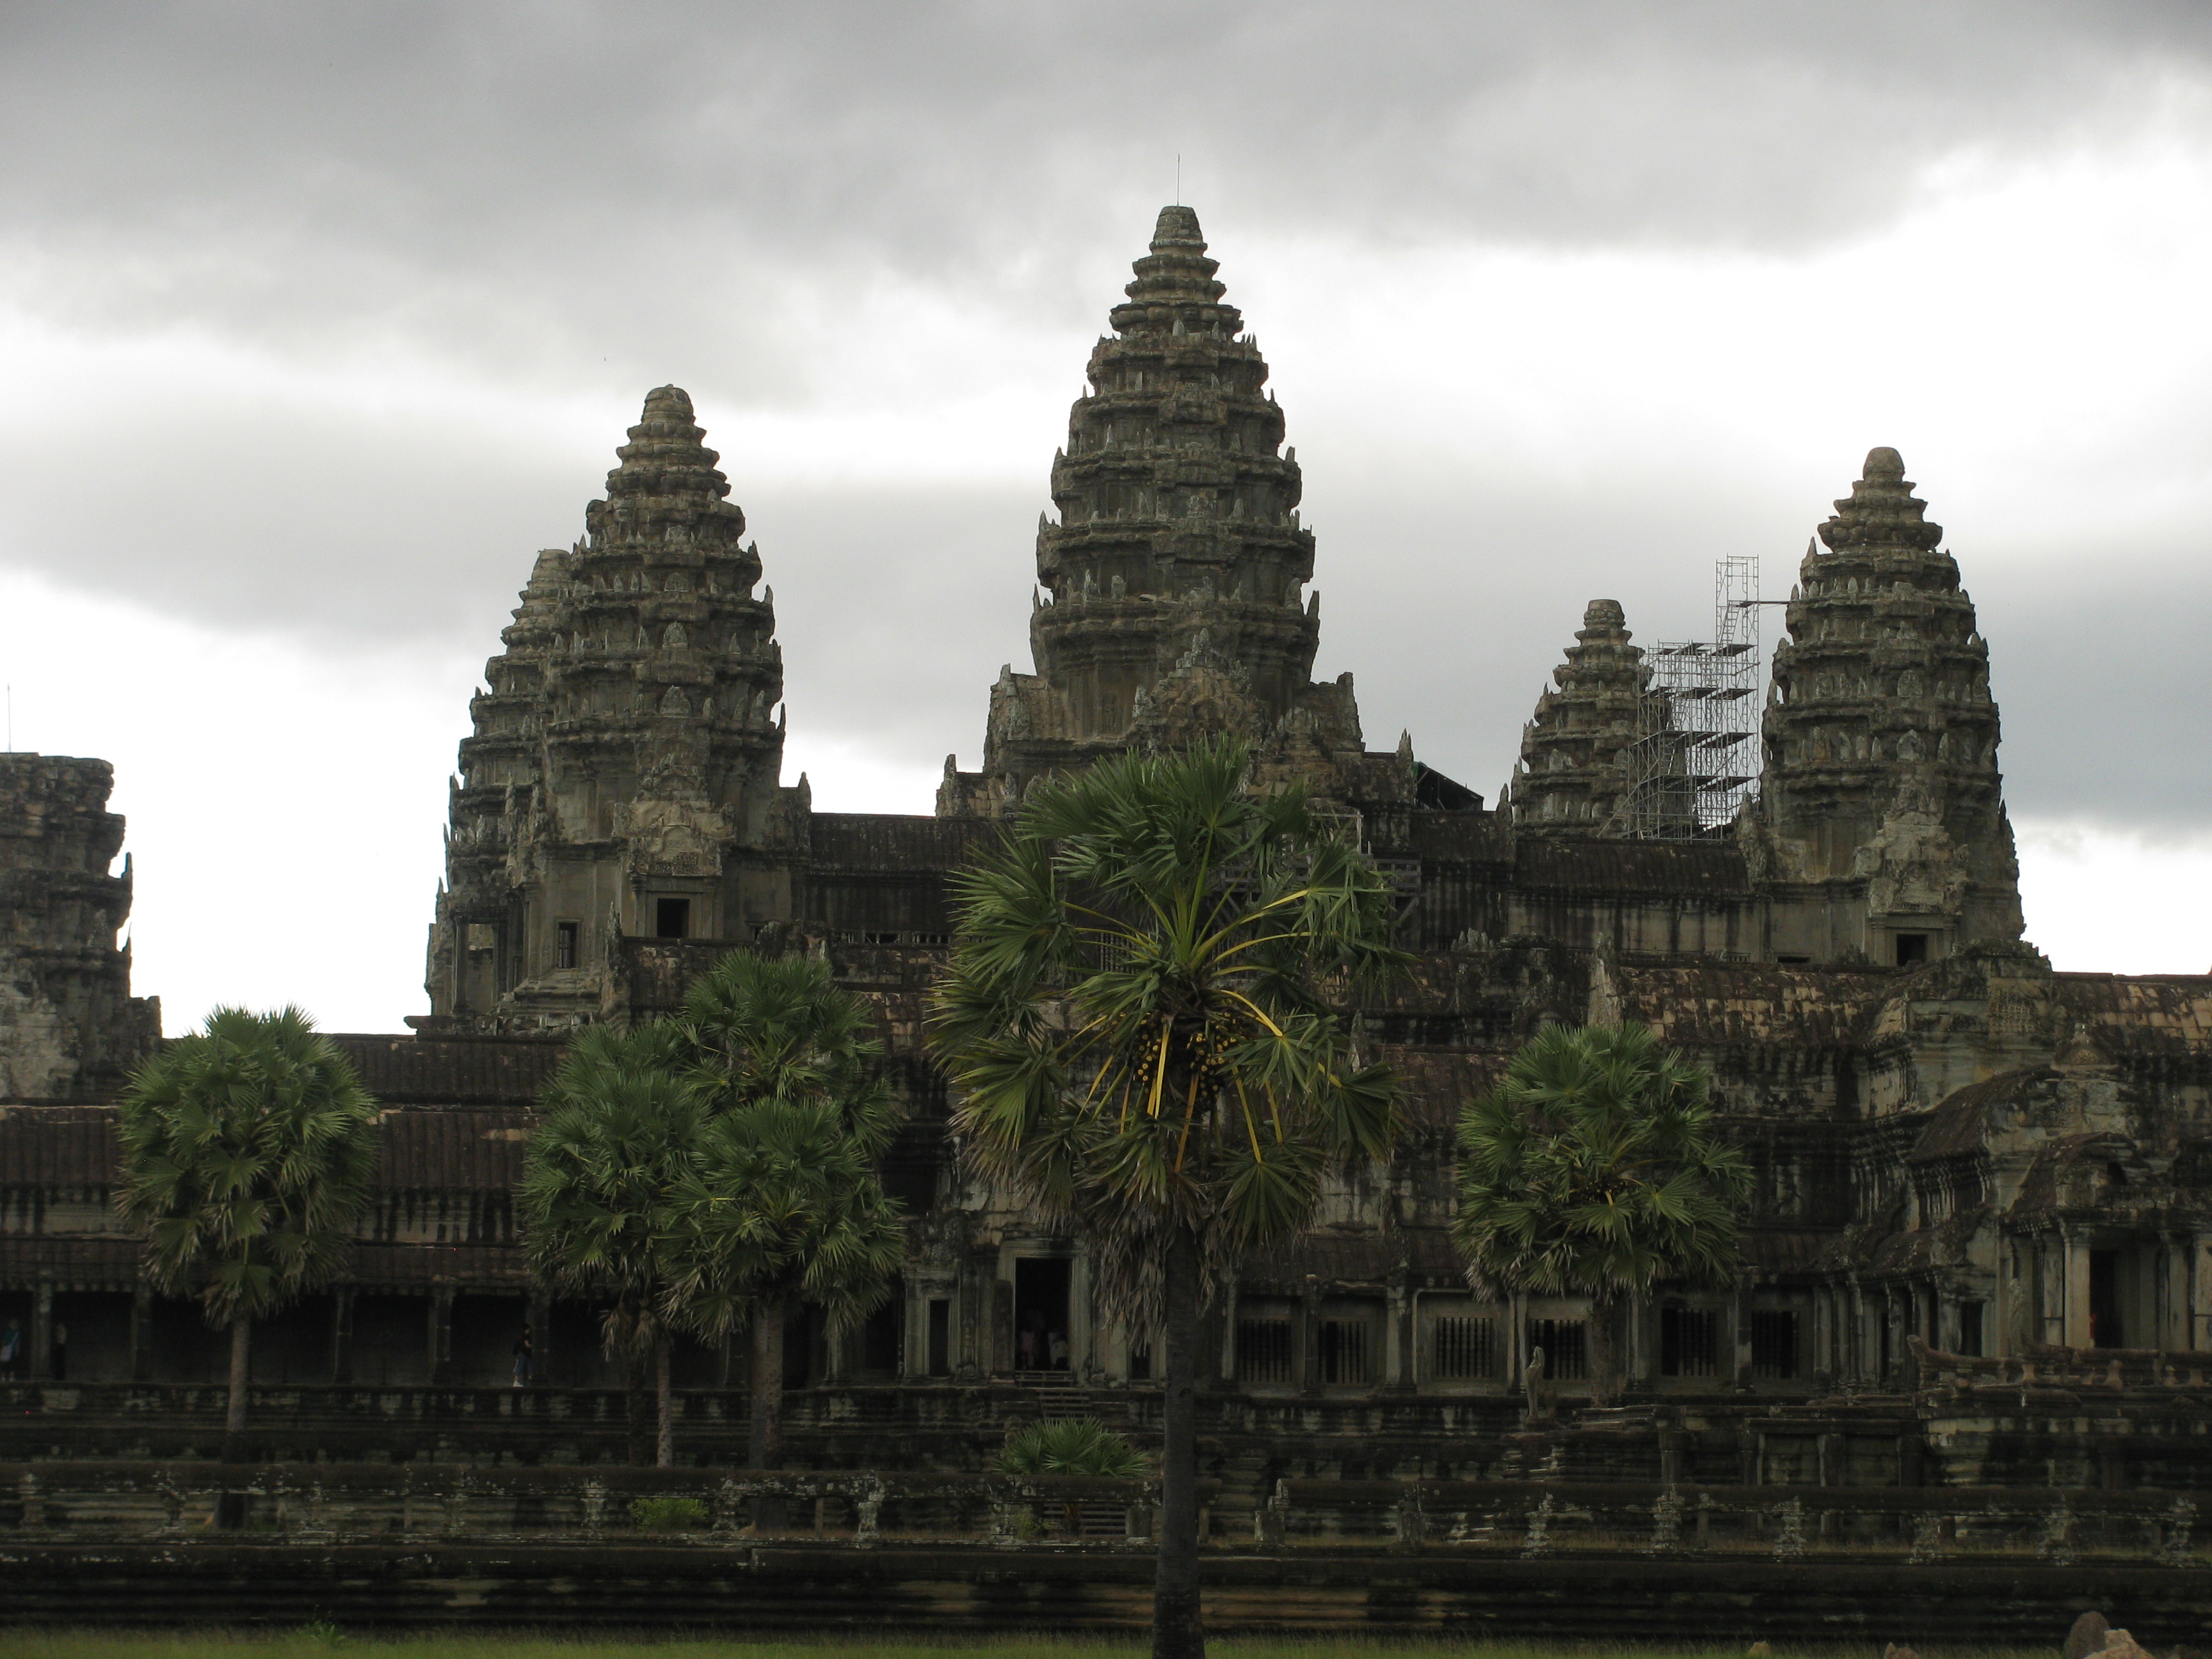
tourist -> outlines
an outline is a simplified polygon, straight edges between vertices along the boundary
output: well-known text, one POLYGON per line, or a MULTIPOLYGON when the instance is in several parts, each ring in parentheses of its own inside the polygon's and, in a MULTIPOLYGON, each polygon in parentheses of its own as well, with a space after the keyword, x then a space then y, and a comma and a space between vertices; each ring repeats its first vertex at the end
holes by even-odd
POLYGON ((520 1336, 513 1347, 512 1388, 521 1389, 529 1386, 532 1377, 533 1355, 531 1327, 526 1323, 523 1327, 520 1336))
POLYGON ((0 1381, 15 1381, 15 1366, 22 1340, 21 1326, 17 1320, 11 1318, 0 1332, 0 1381))

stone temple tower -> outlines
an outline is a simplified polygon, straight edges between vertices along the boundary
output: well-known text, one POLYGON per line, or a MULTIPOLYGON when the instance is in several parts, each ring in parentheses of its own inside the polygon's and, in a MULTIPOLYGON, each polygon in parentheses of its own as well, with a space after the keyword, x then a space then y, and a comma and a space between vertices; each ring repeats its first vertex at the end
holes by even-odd
POLYGON ((1054 459, 1050 489, 1059 517, 1041 522, 1036 554, 1039 592, 1030 628, 1035 672, 1004 672, 993 690, 981 771, 965 775, 949 767, 939 799, 939 814, 997 816, 1009 810, 1031 780, 1138 743, 1236 731, 1305 771, 1363 750, 1350 678, 1321 685, 1309 680, 1319 633, 1318 599, 1304 592, 1313 571, 1314 538, 1297 521, 1301 478, 1294 451, 1281 449, 1285 418, 1266 386, 1268 368, 1218 281, 1193 209, 1162 209, 1151 244, 1089 361, 1090 392, 1073 405, 1067 447, 1054 459))
POLYGON ((1999 714, 1990 693, 1987 648, 1940 526, 1926 521, 1897 450, 1870 451, 1861 477, 1817 533, 1826 550, 1808 550, 1776 656, 1764 726, 1765 779, 1746 842, 1771 881, 1817 902, 1790 908, 1802 937, 1776 941, 1818 959, 1859 951, 1878 963, 1906 963, 1943 955, 1967 942, 2017 940, 2021 931, 2017 865, 1997 765, 1999 714))
POLYGON ((105 760, 12 752, 0 755, 0 1103, 100 1097, 118 1088, 131 1068, 155 1050, 161 1039, 159 1000, 131 996, 131 951, 116 941, 131 905, 132 878, 128 857, 119 875, 109 873, 124 837, 125 818, 107 810, 114 772, 105 760))
POLYGON ((1504 798, 1516 833, 1591 836, 1607 833, 1630 783, 1630 753, 1643 725, 1650 672, 1615 600, 1596 599, 1587 605, 1583 623, 1553 674, 1554 688, 1542 693, 1523 734, 1520 759, 1504 798))
POLYGON ((756 592, 762 564, 684 390, 666 386, 650 393, 575 546, 542 552, 472 709, 475 734, 463 742, 451 799, 447 873, 429 940, 430 1025, 511 1030, 568 1023, 603 1012, 614 942, 626 936, 750 938, 752 924, 789 915, 788 861, 774 854, 805 818, 805 791, 781 789, 782 669, 769 591, 756 592))

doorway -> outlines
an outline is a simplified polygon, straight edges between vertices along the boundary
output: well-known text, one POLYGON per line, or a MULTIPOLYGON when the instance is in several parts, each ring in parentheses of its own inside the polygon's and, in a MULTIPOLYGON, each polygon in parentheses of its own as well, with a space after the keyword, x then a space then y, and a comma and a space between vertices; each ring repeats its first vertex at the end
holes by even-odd
POLYGON ((1020 1371, 1065 1371, 1069 1370, 1072 1351, 1069 1314, 1072 1263, 1067 1258, 1022 1258, 1014 1263, 1015 1368, 1020 1371))
POLYGON ((2124 1329, 2121 1310, 2119 1251, 2114 1249, 2091 1249, 2088 1254, 2089 1325, 2091 1346, 2098 1348, 2118 1348, 2124 1346, 2124 1329))

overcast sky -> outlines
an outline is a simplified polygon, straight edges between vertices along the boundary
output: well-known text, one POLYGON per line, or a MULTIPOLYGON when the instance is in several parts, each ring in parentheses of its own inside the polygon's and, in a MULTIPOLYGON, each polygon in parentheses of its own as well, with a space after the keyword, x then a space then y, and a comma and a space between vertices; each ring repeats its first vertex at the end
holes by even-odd
POLYGON ((945 752, 976 763, 988 686, 1003 661, 1024 665, 1036 520, 1088 351, 1177 175, 1267 356, 1305 475, 1325 631, 1317 672, 1355 672, 1371 745, 1410 728, 1422 756, 1493 798, 1533 702, 1590 597, 1619 598, 1644 640, 1707 632, 1714 559, 1755 552, 1775 597, 1870 446, 1898 446, 1960 559, 1990 643, 2032 937, 2063 967, 2200 973, 2212 962, 2212 9, 2198 3, 1294 4, 16 4, 0 13, 0 437, 14 479, 0 526, 0 654, 18 747, 112 758, 137 872, 137 980, 179 1030, 217 1000, 302 1001, 333 1029, 390 1029, 416 1011, 445 799, 469 696, 538 547, 570 542, 648 387, 686 386, 760 541, 787 663, 791 750, 823 806, 924 812, 945 752))

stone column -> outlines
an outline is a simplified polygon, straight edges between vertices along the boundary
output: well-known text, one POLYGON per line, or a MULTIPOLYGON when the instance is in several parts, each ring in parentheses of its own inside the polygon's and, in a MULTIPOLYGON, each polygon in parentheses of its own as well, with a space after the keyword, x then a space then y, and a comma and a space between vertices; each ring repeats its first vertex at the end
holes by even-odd
POLYGON ((2090 1322, 2089 1252, 2087 1239, 2069 1233, 2063 1237, 2064 1263, 2063 1320, 2063 1342, 2069 1348, 2087 1348, 2093 1345, 2090 1322))
POLYGON ((27 1344, 27 1367, 23 1374, 30 1381, 43 1382, 51 1380, 53 1321, 52 1315, 53 1286, 50 1281, 41 1281, 35 1288, 27 1344))
MULTIPOLYGON (((551 1297, 543 1287, 533 1287, 525 1295, 524 1318, 529 1328, 532 1346, 532 1385, 537 1385, 551 1377, 554 1353, 551 1340, 551 1297)), ((728 1340, 724 1341, 724 1386, 727 1385, 726 1371, 728 1340)))
POLYGON ((350 1384, 353 1381, 353 1340, 356 1289, 351 1286, 339 1286, 333 1291, 330 1346, 331 1382, 334 1384, 350 1384))
POLYGON ((452 1286, 441 1285, 432 1289, 428 1305, 428 1364, 429 1382, 434 1386, 443 1386, 450 1381, 451 1316, 454 1293, 452 1286))
POLYGON ((2164 1283, 2161 1287, 2160 1346, 2169 1350, 2185 1351, 2191 1348, 2190 1265, 2193 1254, 2193 1240, 2187 1235, 2168 1234, 2162 1237, 2161 1264, 2164 1283))
POLYGON ((1386 1333, 1385 1375, 1389 1386, 1402 1391, 1411 1391, 1414 1385, 1413 1306, 1415 1294, 1408 1285, 1401 1281, 1389 1287, 1386 1292, 1386 1333))
POLYGON ((1751 1291, 1747 1284, 1739 1283, 1729 1301, 1732 1357, 1730 1381, 1735 1387, 1748 1387, 1752 1382, 1751 1291))
POLYGON ((153 1288, 142 1280, 133 1287, 129 1328, 129 1380, 138 1384, 151 1381, 153 1364, 152 1328, 153 1288))
POLYGON ((2188 1291, 2190 1317, 2189 1349, 2200 1352, 2212 1346, 2212 1260, 2207 1260, 2212 1247, 2200 1236, 2191 1236, 2189 1242, 2190 1267, 2188 1291))
POLYGON ((1322 1385, 1320 1355, 1321 1298, 1316 1278, 1308 1274, 1297 1315, 1298 1331, 1297 1385, 1304 1392, 1317 1392, 1322 1385))

